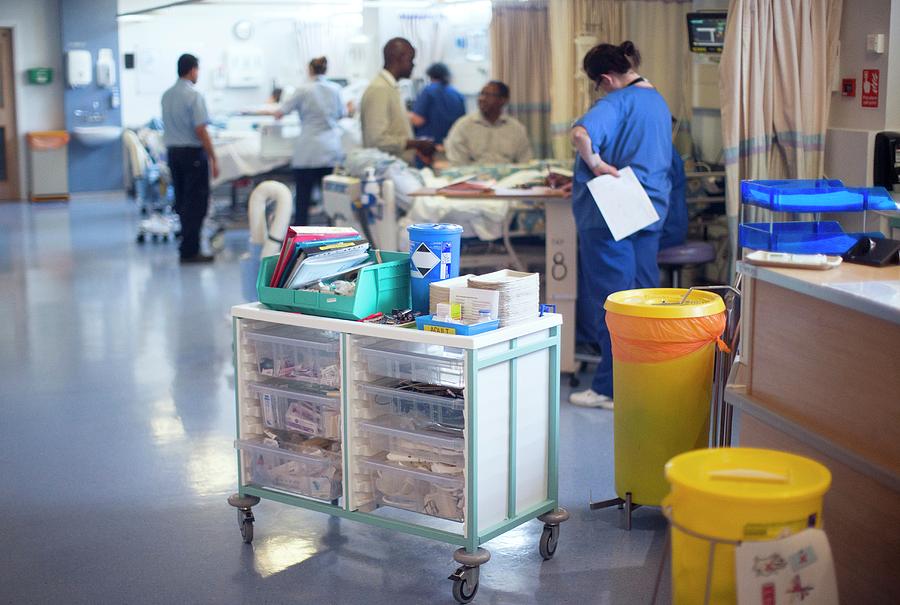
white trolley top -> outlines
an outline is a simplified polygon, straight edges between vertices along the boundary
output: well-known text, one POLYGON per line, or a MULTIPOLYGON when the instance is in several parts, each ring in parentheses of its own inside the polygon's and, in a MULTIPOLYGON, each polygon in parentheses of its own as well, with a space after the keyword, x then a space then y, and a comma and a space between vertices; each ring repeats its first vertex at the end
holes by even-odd
POLYGON ((562 324, 562 316, 554 313, 546 313, 542 316, 531 321, 471 336, 450 335, 396 326, 368 323, 272 310, 259 303, 249 303, 232 307, 231 313, 234 318, 247 319, 294 326, 319 329, 356 335, 395 339, 410 342, 441 345, 467 349, 478 349, 552 328, 562 324))

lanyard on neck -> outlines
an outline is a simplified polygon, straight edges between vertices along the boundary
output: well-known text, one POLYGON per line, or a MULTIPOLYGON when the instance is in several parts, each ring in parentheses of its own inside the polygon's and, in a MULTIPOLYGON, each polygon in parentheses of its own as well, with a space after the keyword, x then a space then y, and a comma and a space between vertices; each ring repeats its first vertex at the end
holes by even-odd
POLYGON ((643 77, 639 77, 629 82, 626 86, 626 88, 636 84, 647 80, 643 77))

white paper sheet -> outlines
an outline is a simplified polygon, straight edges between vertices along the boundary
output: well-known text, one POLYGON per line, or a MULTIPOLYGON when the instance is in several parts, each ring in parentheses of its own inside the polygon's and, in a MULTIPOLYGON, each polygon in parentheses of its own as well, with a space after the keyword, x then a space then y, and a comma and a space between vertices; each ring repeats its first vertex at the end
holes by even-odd
POLYGON ((630 166, 619 170, 620 176, 603 175, 590 180, 587 185, 615 240, 618 241, 658 221, 659 217, 648 196, 630 166))

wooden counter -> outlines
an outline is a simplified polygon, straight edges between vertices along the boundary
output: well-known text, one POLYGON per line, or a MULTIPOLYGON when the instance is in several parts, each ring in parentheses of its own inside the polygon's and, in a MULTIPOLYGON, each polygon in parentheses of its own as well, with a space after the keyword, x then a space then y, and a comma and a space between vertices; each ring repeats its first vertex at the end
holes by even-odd
POLYGON ((825 500, 824 520, 835 554, 842 603, 900 603, 900 583, 892 576, 900 559, 900 267, 877 268, 848 264, 829 271, 765 268, 739 263, 738 270, 744 274, 741 360, 733 369, 725 399, 737 408, 738 445, 791 451, 819 460, 833 472, 833 485, 825 500))

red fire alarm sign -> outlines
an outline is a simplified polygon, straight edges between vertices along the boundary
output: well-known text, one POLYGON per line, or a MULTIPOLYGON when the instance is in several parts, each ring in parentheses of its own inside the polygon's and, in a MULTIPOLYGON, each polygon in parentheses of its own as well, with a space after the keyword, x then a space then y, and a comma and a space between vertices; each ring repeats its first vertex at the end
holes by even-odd
POLYGON ((862 107, 873 108, 878 108, 879 86, 880 79, 879 70, 863 70, 863 75, 861 85, 861 103, 862 107))
POLYGON ((842 96, 849 97, 856 97, 856 78, 846 78, 842 80, 841 91, 842 96))

